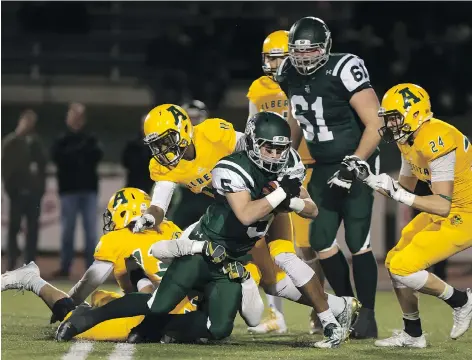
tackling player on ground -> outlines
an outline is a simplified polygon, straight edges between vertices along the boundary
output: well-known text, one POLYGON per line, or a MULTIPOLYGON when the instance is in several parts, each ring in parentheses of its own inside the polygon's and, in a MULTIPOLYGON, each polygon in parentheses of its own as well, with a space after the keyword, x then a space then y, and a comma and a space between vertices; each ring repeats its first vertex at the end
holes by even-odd
POLYGON ((470 326, 472 318, 472 290, 461 291, 454 288, 425 269, 472 246, 472 148, 468 139, 459 130, 443 121, 433 118, 429 95, 422 87, 412 84, 399 84, 387 90, 378 113, 384 124, 378 131, 386 142, 396 142, 400 151, 402 164, 398 181, 393 180, 388 174, 373 175, 366 161, 347 161, 347 166, 351 168, 356 176, 371 188, 395 200, 422 211, 403 230, 398 244, 388 253, 385 263, 390 275, 394 289, 403 313, 404 330, 386 339, 376 341, 374 345, 384 347, 410 347, 423 348, 427 346, 421 325, 416 291, 435 296, 445 301, 453 310, 454 323, 450 335, 452 339, 457 339, 465 333, 470 326), (413 193, 418 180, 429 183, 433 195, 416 197, 413 193))
MULTIPOLYGON (((273 111, 287 119, 288 115, 288 100, 285 94, 274 80, 274 76, 283 59, 288 56, 288 31, 280 30, 272 33, 264 40, 262 48, 262 67, 264 75, 253 82, 248 90, 247 97, 249 101, 249 118, 259 111, 273 111)), ((322 285, 324 280, 321 268, 314 252, 311 248, 309 242, 309 228, 310 220, 297 216, 280 213, 275 220, 270 232, 271 240, 278 239, 285 239, 295 242, 300 257, 315 271, 322 285)), ((247 329, 253 333, 263 333, 274 332, 280 334, 287 331, 282 308, 282 298, 268 294, 267 299, 269 306, 269 317, 256 327, 247 329)), ((314 163, 306 146, 306 142, 302 140, 299 149, 303 164, 308 165, 314 163)), ((310 333, 322 332, 322 328, 315 311, 312 309, 310 323, 310 333)), ((284 272, 277 268, 277 272, 273 278, 267 277, 260 279, 265 284, 271 285, 285 276, 284 272)), ((257 243, 253 252, 267 246, 264 239, 257 243)), ((303 184, 306 187, 311 177, 311 169, 309 169, 303 184)))
MULTIPOLYGON (((284 119, 275 113, 258 113, 248 122, 246 130, 247 150, 222 158, 212 172, 212 184, 217 196, 220 200, 211 205, 200 221, 189 234, 189 238, 198 242, 210 240, 226 249, 228 259, 224 265, 209 262, 199 254, 174 259, 159 287, 152 295, 134 293, 115 300, 99 308, 85 311, 72 316, 62 324, 57 333, 57 340, 67 340, 101 322, 112 318, 142 315, 152 315, 149 322, 144 321, 134 331, 145 331, 149 324, 158 324, 163 328, 173 327, 187 333, 192 332, 194 337, 221 339, 231 334, 236 313, 239 307, 241 296, 240 280, 250 276, 241 264, 247 253, 267 231, 274 217, 273 211, 280 206, 287 211, 294 210, 301 216, 314 218, 317 214, 317 208, 297 178, 284 173, 293 151, 290 147, 290 128, 284 119), (168 314, 168 308, 172 308, 193 289, 202 290, 208 300, 208 314, 198 311, 181 316, 168 314), (275 190, 264 197, 263 190, 271 181, 275 190)), ((341 327, 329 308, 323 289, 319 285, 315 306, 328 339, 315 343, 316 347, 330 348, 338 346, 348 336, 350 324, 341 327)))
POLYGON ((362 59, 352 54, 341 54, 331 53, 331 34, 326 24, 320 18, 306 17, 297 21, 291 28, 289 34, 289 55, 278 69, 276 80, 290 101, 289 121, 292 131, 292 145, 297 149, 303 135, 312 157, 316 161, 308 188, 310 195, 319 207, 319 216, 311 223, 310 240, 311 247, 317 252, 326 278, 338 296, 353 296, 348 263, 336 243, 335 239, 340 223, 344 222, 346 243, 352 255, 353 275, 359 299, 363 305, 352 334, 356 338, 378 337, 374 310, 377 281, 377 264, 370 245, 370 227, 373 203, 373 192, 353 181, 352 175, 343 163, 345 157, 366 160, 372 167, 378 168, 379 119, 377 113, 379 102, 370 82, 369 76, 362 59))

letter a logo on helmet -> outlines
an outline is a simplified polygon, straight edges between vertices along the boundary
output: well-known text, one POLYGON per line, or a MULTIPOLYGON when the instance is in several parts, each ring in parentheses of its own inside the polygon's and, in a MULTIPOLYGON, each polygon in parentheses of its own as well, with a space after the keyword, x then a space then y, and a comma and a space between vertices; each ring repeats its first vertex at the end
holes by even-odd
POLYGON ((117 192, 114 198, 113 207, 114 208, 115 208, 119 205, 122 205, 129 202, 128 201, 127 198, 126 198, 123 190, 121 190, 117 192))
POLYGON ((186 120, 187 120, 187 116, 175 106, 172 105, 166 109, 170 112, 171 112, 174 117, 176 126, 180 126, 181 121, 186 120))
POLYGON ((410 102, 410 100, 412 100, 414 104, 415 104, 421 101, 421 99, 414 95, 408 87, 407 87, 397 91, 402 95, 403 99, 404 105, 403 104, 404 109, 408 109, 408 108, 413 105, 410 102))

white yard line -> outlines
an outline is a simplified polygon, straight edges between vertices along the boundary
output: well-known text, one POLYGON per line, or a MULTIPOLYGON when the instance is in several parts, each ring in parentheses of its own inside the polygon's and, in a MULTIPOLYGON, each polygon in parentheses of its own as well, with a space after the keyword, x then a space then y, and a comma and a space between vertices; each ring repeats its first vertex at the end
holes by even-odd
POLYGON ((132 360, 133 358, 134 353, 136 349, 135 344, 123 343, 117 343, 113 351, 108 358, 108 360, 132 360))
POLYGON ((92 342, 76 342, 72 344, 67 353, 62 357, 62 360, 85 360, 90 352, 94 349, 93 348, 94 343, 92 342))

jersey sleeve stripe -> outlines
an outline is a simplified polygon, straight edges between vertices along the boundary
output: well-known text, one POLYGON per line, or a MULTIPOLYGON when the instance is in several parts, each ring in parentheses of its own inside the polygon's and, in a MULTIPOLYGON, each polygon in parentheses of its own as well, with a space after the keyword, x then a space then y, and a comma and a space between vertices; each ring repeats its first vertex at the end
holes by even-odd
POLYGON ((234 173, 240 177, 248 189, 250 189, 250 184, 247 178, 237 169, 231 166, 229 166, 225 164, 217 164, 215 167, 215 169, 226 169, 234 173))
POLYGON ((292 156, 296 157, 295 158, 295 163, 297 163, 301 162, 301 158, 297 152, 292 148, 291 151, 292 156))
POLYGON ((336 65, 334 69, 332 74, 333 76, 337 76, 338 73, 347 62, 355 56, 351 54, 347 54, 341 58, 336 65))
POLYGON ((239 165, 235 163, 226 160, 222 160, 214 167, 222 167, 219 165, 224 165, 229 166, 225 168, 235 171, 235 172, 242 176, 246 183, 247 180, 252 187, 254 187, 254 181, 247 171, 245 170, 239 165))

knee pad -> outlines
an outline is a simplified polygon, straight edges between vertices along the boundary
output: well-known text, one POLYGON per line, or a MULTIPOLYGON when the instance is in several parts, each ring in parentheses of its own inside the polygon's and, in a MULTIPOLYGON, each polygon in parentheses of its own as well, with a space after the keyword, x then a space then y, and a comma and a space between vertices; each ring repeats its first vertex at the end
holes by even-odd
POLYGON ((296 302, 300 299, 302 295, 289 277, 285 277, 285 278, 275 284, 272 284, 264 287, 264 290, 267 294, 280 297, 296 302))
POLYGON ((416 290, 423 288, 426 283, 428 279, 428 273, 426 270, 422 270, 412 274, 404 276, 393 274, 391 272, 391 276, 395 281, 400 283, 409 288, 416 290))
POLYGON ((395 278, 391 273, 390 276, 390 277, 393 288, 401 289, 402 288, 406 288, 406 286, 395 278))
POLYGON ((276 256, 274 260, 277 265, 289 276, 295 286, 298 288, 306 284, 316 273, 305 263, 293 253, 283 253, 276 256))

